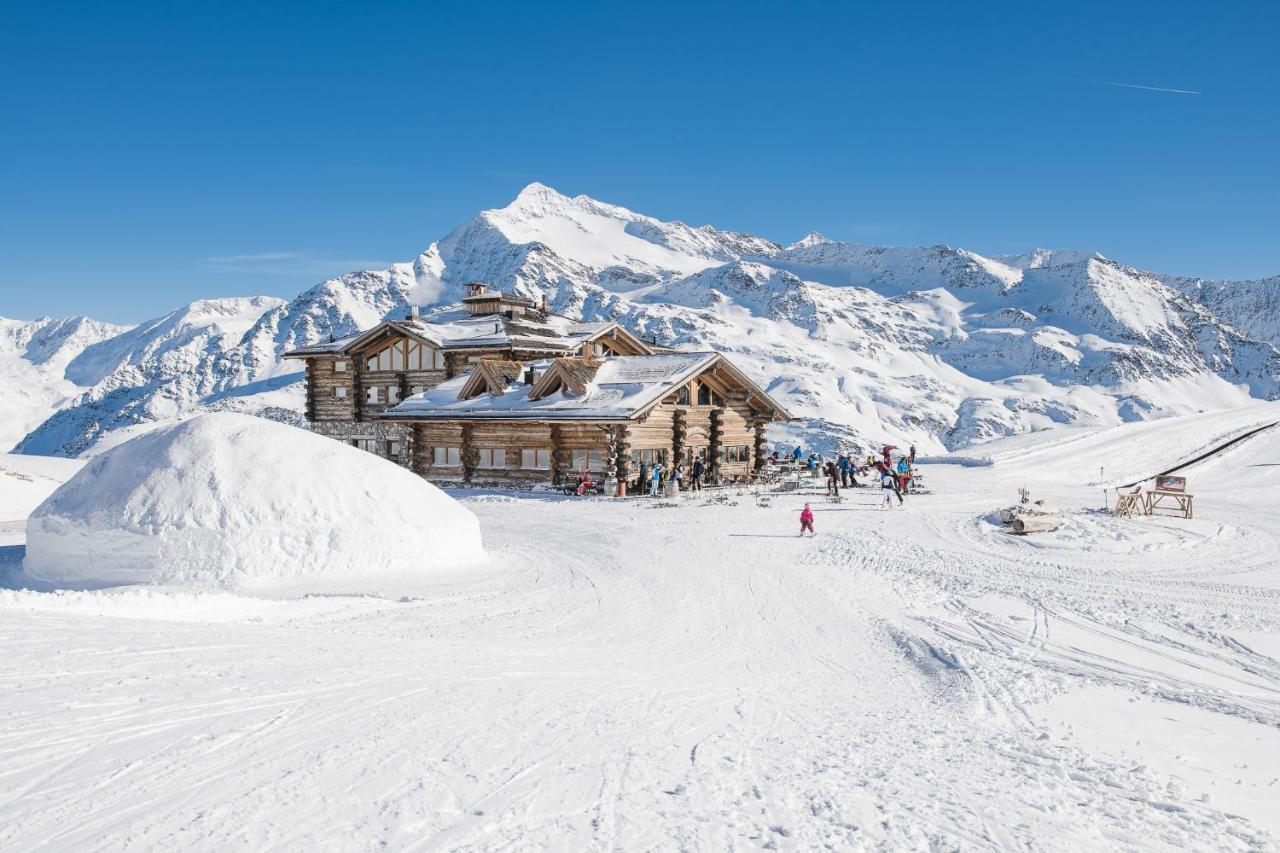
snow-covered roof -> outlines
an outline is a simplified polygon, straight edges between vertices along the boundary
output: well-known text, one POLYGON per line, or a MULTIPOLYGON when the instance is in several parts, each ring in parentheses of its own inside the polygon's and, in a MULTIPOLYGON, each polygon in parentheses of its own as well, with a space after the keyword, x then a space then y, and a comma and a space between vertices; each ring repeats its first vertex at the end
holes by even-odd
POLYGON ((550 353, 569 352, 586 342, 615 331, 627 334, 616 322, 581 322, 557 315, 535 311, 513 316, 498 314, 470 315, 462 311, 439 314, 431 320, 414 316, 393 320, 386 320, 365 332, 336 340, 300 347, 286 353, 286 357, 304 357, 310 355, 340 354, 357 348, 384 332, 397 333, 415 337, 443 350, 474 348, 508 347, 546 351, 550 353))
MULTIPOLYGON (((624 420, 640 416, 677 387, 708 368, 722 366, 755 395, 773 407, 782 418, 790 418, 789 413, 748 380, 721 355, 714 352, 680 352, 654 355, 610 357, 601 361, 582 395, 567 394, 563 389, 531 400, 534 385, 513 381, 501 395, 485 394, 463 400, 458 396, 471 374, 455 377, 431 389, 406 399, 380 416, 391 419, 461 419, 624 420)), ((538 372, 547 369, 553 362, 549 360, 531 365, 538 372)))

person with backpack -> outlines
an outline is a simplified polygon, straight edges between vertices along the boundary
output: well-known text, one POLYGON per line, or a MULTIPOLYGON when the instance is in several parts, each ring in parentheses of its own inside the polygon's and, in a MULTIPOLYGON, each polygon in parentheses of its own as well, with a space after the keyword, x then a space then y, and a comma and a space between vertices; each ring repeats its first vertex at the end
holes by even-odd
POLYGON ((896 476, 890 471, 886 469, 881 472, 881 486, 883 498, 882 508, 890 508, 892 499, 896 494, 899 501, 899 506, 903 503, 901 494, 898 488, 898 481, 896 476))
POLYGON ((824 470, 827 486, 827 494, 839 497, 840 482, 839 482, 836 463, 828 461, 825 465, 824 470))
POLYGON ((638 477, 636 485, 638 493, 642 495, 647 493, 649 482, 649 467, 645 462, 641 462, 638 468, 638 477))
POLYGON ((695 458, 692 467, 692 471, 691 490, 698 491, 702 489, 702 478, 705 472, 705 466, 701 458, 695 458))
POLYGON ((799 535, 802 537, 807 530, 812 535, 816 535, 814 527, 814 515, 808 503, 805 503, 802 511, 800 515, 801 530, 799 535))

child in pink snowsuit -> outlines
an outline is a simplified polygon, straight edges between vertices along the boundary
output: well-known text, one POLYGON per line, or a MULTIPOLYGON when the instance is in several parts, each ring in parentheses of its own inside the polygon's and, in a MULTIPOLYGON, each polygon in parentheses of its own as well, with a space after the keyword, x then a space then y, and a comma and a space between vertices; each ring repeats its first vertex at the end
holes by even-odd
POLYGON ((801 530, 800 535, 807 531, 811 534, 816 535, 814 528, 814 515, 807 502, 800 515, 801 530))

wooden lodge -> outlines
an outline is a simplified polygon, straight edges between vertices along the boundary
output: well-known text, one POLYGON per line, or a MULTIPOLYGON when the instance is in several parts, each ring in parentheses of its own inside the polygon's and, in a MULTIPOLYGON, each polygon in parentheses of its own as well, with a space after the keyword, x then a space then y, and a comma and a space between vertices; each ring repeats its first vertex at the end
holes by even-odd
POLYGON ((582 323, 548 313, 544 306, 471 284, 461 311, 439 315, 430 323, 415 312, 401 320, 388 320, 361 334, 291 351, 285 356, 306 361, 306 416, 313 430, 381 455, 437 482, 479 485, 559 485, 585 473, 594 479, 632 480, 640 463, 704 460, 710 478, 740 479, 765 466, 767 425, 791 415, 724 357, 714 352, 673 352, 642 341, 615 323, 582 323))

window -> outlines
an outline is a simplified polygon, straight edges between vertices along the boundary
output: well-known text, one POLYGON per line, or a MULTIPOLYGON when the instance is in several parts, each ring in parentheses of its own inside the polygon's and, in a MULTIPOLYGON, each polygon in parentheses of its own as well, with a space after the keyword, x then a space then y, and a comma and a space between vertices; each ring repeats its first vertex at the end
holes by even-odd
POLYGON ((697 404, 701 406, 711 405, 712 399, 712 394, 711 390, 707 385, 699 383, 698 385, 697 398, 697 404))
POLYGON ((550 469, 550 450, 543 448, 530 448, 522 450, 521 467, 527 469, 550 469))
POLYGON ((477 355, 472 355, 467 357, 467 363, 472 365, 477 364, 483 359, 483 356, 477 355))
POLYGON ((357 447, 371 453, 377 454, 379 450, 379 443, 377 439, 364 438, 354 440, 357 447))
POLYGON ((425 387, 420 385, 414 385, 411 389, 411 395, 417 395, 422 393, 425 391, 425 387))
POLYGON ((401 455, 402 446, 400 441, 396 440, 389 440, 386 444, 386 454, 388 458, 398 460, 401 455))
POLYGON ((458 467, 460 463, 460 451, 458 447, 433 447, 433 465, 443 467, 458 467))
POLYGON ((347 364, 345 360, 338 360, 334 362, 334 372, 339 373, 346 372, 347 368, 347 364))
POLYGON ((603 472, 602 457, 601 452, 597 451, 575 450, 572 453, 572 464, 574 472, 603 472))
POLYGON ((335 397, 338 399, 347 399, 348 393, 348 389, 344 387, 340 387, 335 389, 335 397))
POLYGON ((432 350, 432 361, 431 365, 432 369, 440 370, 444 370, 446 366, 445 354, 439 350, 432 350))
POLYGON ((479 448, 479 460, 478 467, 488 469, 497 469, 506 467, 505 458, 505 450, 501 448, 479 448))
POLYGON ((378 391, 377 386, 372 386, 367 389, 367 403, 375 404, 379 402, 378 391))
POLYGON ((750 462, 750 445, 735 445, 723 448, 721 452, 721 460, 727 463, 750 462))
POLYGON ((690 405, 690 393, 687 385, 678 389, 676 397, 676 405, 690 405))
POLYGON ((402 345, 398 344, 389 348, 390 356, 390 366, 393 371, 404 371, 406 363, 405 353, 402 345))
POLYGON ((645 450, 633 450, 631 456, 633 467, 642 464, 650 466, 658 462, 663 462, 665 459, 665 450, 647 449, 645 450))
POLYGON ((400 398, 399 387, 396 385, 387 386, 387 401, 390 405, 398 402, 400 398))

